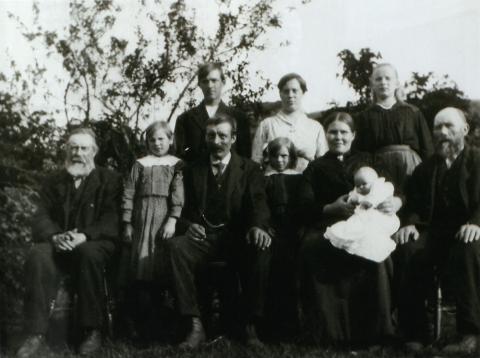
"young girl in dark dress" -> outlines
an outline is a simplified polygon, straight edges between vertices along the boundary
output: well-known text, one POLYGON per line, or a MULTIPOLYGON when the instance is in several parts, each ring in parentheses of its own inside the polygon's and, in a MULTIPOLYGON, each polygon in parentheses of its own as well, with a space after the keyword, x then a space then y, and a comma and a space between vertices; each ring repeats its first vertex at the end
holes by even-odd
POLYGON ((416 166, 423 160, 433 154, 433 148, 431 133, 423 116, 419 109, 403 101, 398 94, 400 87, 397 71, 392 65, 384 63, 375 66, 370 81, 375 103, 355 117, 356 137, 353 147, 358 150, 372 153, 381 158, 386 165, 393 178, 395 188, 403 188, 405 181, 411 174, 416 166))
POLYGON ((268 163, 265 168, 266 190, 268 203, 271 213, 271 226, 274 239, 271 278, 271 298, 269 308, 271 316, 272 331, 275 338, 284 338, 291 337, 298 326, 297 301, 297 255, 299 242, 298 237, 298 213, 297 197, 301 174, 295 170, 297 159, 296 148, 288 138, 280 137, 271 141, 266 148, 268 163))

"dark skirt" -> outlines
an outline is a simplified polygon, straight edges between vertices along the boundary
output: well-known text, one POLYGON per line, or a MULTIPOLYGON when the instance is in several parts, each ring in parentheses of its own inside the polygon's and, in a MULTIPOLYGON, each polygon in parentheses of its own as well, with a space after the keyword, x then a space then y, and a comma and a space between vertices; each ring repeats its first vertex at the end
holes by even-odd
POLYGON ((312 231, 308 233, 300 250, 301 290, 303 309, 308 329, 314 341, 325 344, 332 344, 367 345, 381 343, 384 339, 393 336, 393 327, 391 317, 391 288, 392 264, 390 258, 381 263, 376 263, 350 254, 331 245, 329 241, 323 238, 323 231, 312 231))
POLYGON ((392 177, 390 178, 395 186, 395 188, 403 189, 406 181, 410 177, 417 165, 421 163, 421 159, 419 155, 407 145, 390 145, 377 150, 375 157, 380 159, 381 163, 392 177))

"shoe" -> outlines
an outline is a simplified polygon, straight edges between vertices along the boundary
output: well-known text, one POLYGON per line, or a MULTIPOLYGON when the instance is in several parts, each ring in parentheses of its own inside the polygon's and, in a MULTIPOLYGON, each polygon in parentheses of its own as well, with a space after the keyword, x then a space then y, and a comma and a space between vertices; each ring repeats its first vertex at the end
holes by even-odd
POLYGON ((424 349, 424 345, 420 342, 416 341, 409 341, 405 343, 404 344, 405 350, 412 353, 416 353, 420 352, 424 349))
POLYGON ((42 334, 38 334, 36 335, 31 335, 26 338, 22 345, 18 350, 16 354, 17 358, 27 358, 31 357, 44 345, 45 341, 45 336, 42 334))
POLYGON ((78 351, 79 355, 87 356, 90 355, 94 354, 96 352, 101 348, 102 344, 102 339, 100 331, 96 329, 91 329, 86 335, 86 337, 80 345, 78 351))
POLYGON ((259 348, 263 347, 264 345, 260 340, 258 337, 255 324, 251 323, 246 325, 245 330, 245 344, 250 347, 259 348))
POLYGON ((190 332, 185 339, 179 346, 179 348, 184 349, 194 349, 198 347, 201 343, 205 341, 206 337, 205 331, 202 323, 199 317, 192 317, 191 328, 190 332))
POLYGON ((464 335, 458 343, 445 346, 442 351, 448 354, 470 354, 476 352, 478 344, 476 335, 464 335))

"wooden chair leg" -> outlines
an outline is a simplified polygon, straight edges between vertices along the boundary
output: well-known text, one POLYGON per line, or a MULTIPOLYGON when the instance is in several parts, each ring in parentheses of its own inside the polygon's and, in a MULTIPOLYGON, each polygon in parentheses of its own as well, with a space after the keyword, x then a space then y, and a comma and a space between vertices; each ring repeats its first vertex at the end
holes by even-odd
POLYGON ((104 276, 104 284, 105 306, 105 314, 106 328, 106 332, 109 338, 113 338, 114 334, 113 333, 113 313, 115 308, 115 304, 114 299, 113 297, 107 281, 107 273, 105 269, 104 276))
POLYGON ((437 340, 439 339, 441 335, 442 325, 442 291, 440 281, 438 274, 436 274, 435 282, 436 294, 435 310, 434 331, 434 339, 437 340))

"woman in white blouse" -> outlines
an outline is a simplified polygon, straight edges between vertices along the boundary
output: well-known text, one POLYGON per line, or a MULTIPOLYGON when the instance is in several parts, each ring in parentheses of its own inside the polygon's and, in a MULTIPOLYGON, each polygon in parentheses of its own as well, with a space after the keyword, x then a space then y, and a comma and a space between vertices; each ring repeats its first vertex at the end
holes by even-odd
POLYGON ((287 137, 293 142, 297 150, 298 160, 296 170, 301 172, 305 169, 309 162, 325 153, 327 149, 325 134, 322 125, 318 122, 307 117, 303 110, 301 105, 303 96, 307 89, 305 80, 299 75, 295 73, 290 73, 283 76, 280 80, 278 84, 279 91, 282 104, 282 108, 276 115, 264 119, 260 124, 255 135, 252 147, 252 159, 261 164, 263 160, 263 150, 270 141, 278 137, 287 137))

